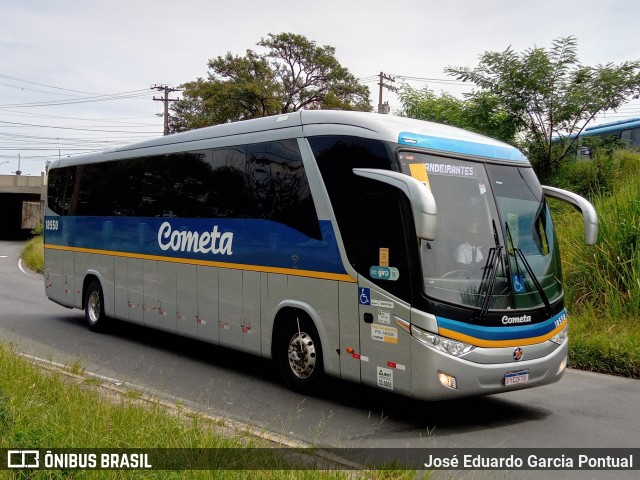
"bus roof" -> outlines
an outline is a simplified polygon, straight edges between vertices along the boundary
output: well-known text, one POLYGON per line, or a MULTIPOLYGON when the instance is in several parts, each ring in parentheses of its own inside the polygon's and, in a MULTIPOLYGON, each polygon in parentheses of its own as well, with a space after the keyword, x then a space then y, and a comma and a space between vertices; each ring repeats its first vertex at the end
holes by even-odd
POLYGON ((600 135, 615 134, 624 130, 640 127, 640 118, 633 118, 595 125, 586 128, 578 134, 576 132, 566 136, 555 136, 551 139, 554 142, 565 140, 571 140, 578 136, 581 137, 596 136, 600 135))
POLYGON ((435 151, 481 157, 492 160, 514 162, 529 164, 527 158, 515 147, 491 138, 462 129, 441 124, 395 116, 364 112, 321 110, 309 110, 207 127, 170 135, 114 148, 101 153, 69 157, 54 162, 54 166, 106 161, 112 158, 121 158, 124 152, 138 151, 179 144, 186 144, 206 140, 297 127, 307 131, 308 135, 333 134, 352 134, 359 130, 363 134, 410 147, 423 148, 435 151))
POLYGON ((450 153, 476 156, 496 160, 524 162, 528 163, 527 158, 516 148, 510 145, 488 137, 455 127, 437 123, 389 115, 383 115, 375 113, 339 111, 319 111, 301 111, 303 124, 339 124, 359 126, 375 131, 385 140, 403 145, 450 153))
POLYGON ((582 134, 582 136, 591 135, 595 135, 623 130, 630 128, 634 128, 640 126, 640 118, 634 118, 612 122, 596 125, 586 128, 582 134))

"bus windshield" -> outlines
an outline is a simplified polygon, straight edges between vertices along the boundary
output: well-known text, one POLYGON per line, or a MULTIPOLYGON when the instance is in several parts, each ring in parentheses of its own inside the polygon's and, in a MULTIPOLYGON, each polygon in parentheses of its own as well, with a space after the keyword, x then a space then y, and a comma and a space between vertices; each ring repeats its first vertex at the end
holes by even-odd
POLYGON ((489 164, 446 158, 416 152, 400 152, 399 159, 405 172, 425 182, 434 195, 438 210, 438 225, 435 241, 421 241, 421 258, 425 295, 448 303, 488 309, 538 308, 558 300, 562 296, 561 275, 558 246, 549 211, 540 186, 532 169, 505 165, 489 164))

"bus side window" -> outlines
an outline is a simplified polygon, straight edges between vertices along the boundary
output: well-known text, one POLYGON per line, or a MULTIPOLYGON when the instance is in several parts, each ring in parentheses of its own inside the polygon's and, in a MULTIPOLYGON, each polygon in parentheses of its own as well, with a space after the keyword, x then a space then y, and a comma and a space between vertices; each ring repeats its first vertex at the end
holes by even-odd
POLYGON ((245 173, 245 180, 251 193, 255 217, 267 219, 284 224, 299 231, 312 238, 321 239, 319 223, 298 145, 295 139, 284 140, 247 145, 247 163, 245 173))
POLYGON ((72 197, 75 185, 75 177, 76 167, 63 167, 50 170, 49 175, 47 194, 47 204, 51 210, 60 215, 69 215, 72 203, 72 197))
POLYGON ((633 148, 640 149, 640 128, 632 128, 634 129, 629 129, 621 131, 621 137, 629 146, 633 148))
POLYGON ((183 152, 167 155, 164 161, 164 173, 161 185, 164 193, 161 204, 164 217, 191 217, 202 218, 208 216, 208 204, 210 200, 208 196, 209 185, 211 184, 212 171, 211 150, 183 152))
POLYGON ((210 217, 231 218, 246 218, 249 208, 244 175, 246 160, 246 146, 237 146, 239 147, 220 148, 212 150, 212 173, 208 196, 208 208, 210 217))
POLYGON ((411 215, 406 216, 408 201, 398 189, 354 174, 353 168, 373 168, 389 170, 396 166, 394 157, 388 152, 386 146, 381 141, 350 137, 327 136, 308 138, 315 156, 335 214, 349 261, 356 271, 391 293, 406 301, 410 301, 410 279, 407 228, 413 228, 411 215), (369 274, 372 267, 380 266, 381 249, 389 249, 389 267, 398 268, 399 278, 393 281, 374 278, 369 274))

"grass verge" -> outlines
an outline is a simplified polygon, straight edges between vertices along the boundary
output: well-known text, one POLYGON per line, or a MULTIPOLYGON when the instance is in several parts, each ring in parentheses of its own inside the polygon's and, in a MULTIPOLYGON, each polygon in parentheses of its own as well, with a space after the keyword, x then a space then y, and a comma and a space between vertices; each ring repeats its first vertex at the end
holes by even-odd
POLYGON ((569 348, 569 365, 573 368, 640 379, 640 330, 637 318, 606 315, 601 314, 589 308, 575 308, 570 311, 569 324, 570 339, 569 348))
MULTIPOLYGON (((291 470, 302 467, 280 450, 265 453, 266 448, 274 445, 266 440, 241 431, 230 432, 221 422, 182 408, 174 408, 172 415, 166 406, 149 400, 142 402, 139 395, 107 395, 98 392, 94 381, 86 382, 50 372, 46 373, 0 344, 0 448, 22 449, 37 448, 68 449, 153 448, 198 449, 202 448, 261 449, 248 451, 247 455, 268 455, 269 470, 253 470, 249 473, 241 470, 216 470, 216 478, 242 478, 287 479, 310 478, 318 479, 369 478, 410 478, 410 472, 375 472, 291 470)), ((13 471, 13 478, 37 479, 62 478, 82 479, 87 478, 211 478, 211 471, 180 471, 54 470, 24 470, 13 471)))
POLYGON ((29 269, 36 272, 41 273, 44 271, 43 237, 44 236, 39 235, 28 240, 23 248, 22 254, 22 258, 29 269))
MULTIPOLYGON (((559 209, 555 217, 557 230, 561 246, 567 308, 570 314, 569 366, 592 371, 640 378, 640 155, 627 151, 616 152, 602 164, 616 166, 617 175, 607 181, 611 183, 590 196, 599 217, 599 240, 595 246, 585 246, 580 215, 572 211, 559 209)), ((593 168, 592 164, 586 163, 584 168, 593 168)))

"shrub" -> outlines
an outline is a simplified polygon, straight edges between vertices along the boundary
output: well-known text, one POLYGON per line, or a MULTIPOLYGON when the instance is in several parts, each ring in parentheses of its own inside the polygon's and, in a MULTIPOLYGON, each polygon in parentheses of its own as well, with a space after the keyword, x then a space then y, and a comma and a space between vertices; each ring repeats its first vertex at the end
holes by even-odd
MULTIPOLYGON (((601 188, 597 191, 592 189, 591 198, 599 218, 599 242, 593 247, 584 245, 580 219, 578 215, 565 216, 559 220, 561 237, 563 242, 563 266, 566 282, 566 291, 569 302, 593 306, 597 311, 638 316, 640 312, 640 253, 638 249, 640 242, 640 155, 629 152, 618 152, 607 159, 603 159, 603 164, 620 166, 620 171, 610 171, 608 179, 595 183, 601 188), (609 183, 609 188, 603 188, 603 183, 609 183)), ((585 170, 597 167, 589 166, 585 170)))

